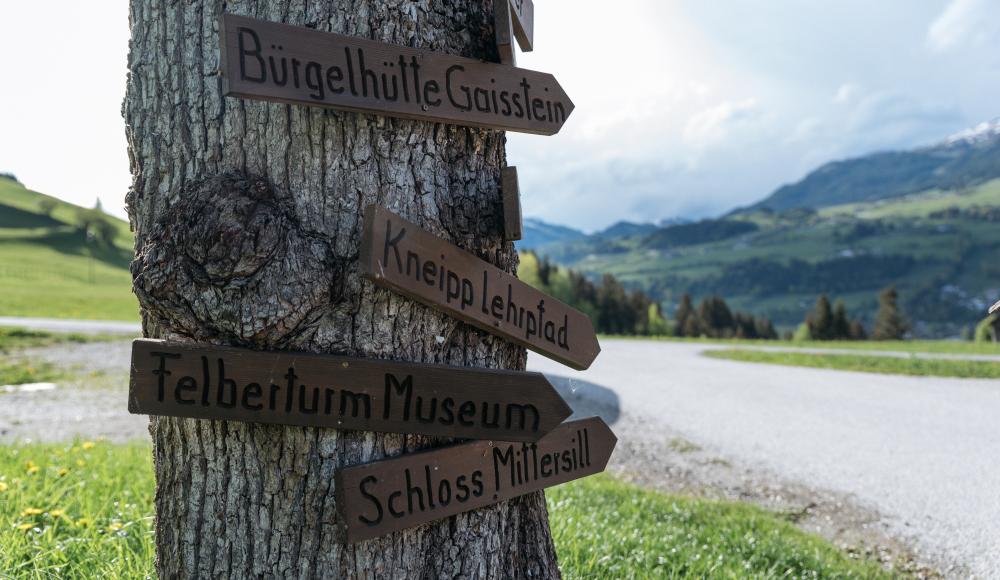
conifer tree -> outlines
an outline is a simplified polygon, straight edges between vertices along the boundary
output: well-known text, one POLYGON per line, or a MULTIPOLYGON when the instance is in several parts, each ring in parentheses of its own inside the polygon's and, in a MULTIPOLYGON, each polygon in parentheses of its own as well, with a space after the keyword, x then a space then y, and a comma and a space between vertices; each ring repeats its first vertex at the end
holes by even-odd
POLYGON ((879 307, 871 336, 875 340, 902 340, 910 328, 906 319, 898 307, 898 293, 895 287, 890 286, 881 292, 879 298, 879 307))
POLYGON ((856 341, 862 341, 867 339, 867 332, 864 327, 863 323, 859 320, 855 320, 851 322, 850 329, 850 339, 856 341))
POLYGON ((817 340, 826 341, 834 339, 834 332, 833 315, 828 297, 824 293, 817 300, 814 310, 807 318, 806 322, 810 331, 810 335, 813 340, 817 340))
POLYGON ((838 340, 847 340, 851 338, 851 323, 848 317, 846 307, 843 300, 837 300, 834 309, 832 323, 832 331, 833 339, 838 340))
POLYGON ((691 296, 689 293, 685 293, 682 297, 675 313, 675 334, 680 337, 689 336, 693 336, 687 333, 689 325, 688 324, 689 319, 693 318, 695 314, 691 296))

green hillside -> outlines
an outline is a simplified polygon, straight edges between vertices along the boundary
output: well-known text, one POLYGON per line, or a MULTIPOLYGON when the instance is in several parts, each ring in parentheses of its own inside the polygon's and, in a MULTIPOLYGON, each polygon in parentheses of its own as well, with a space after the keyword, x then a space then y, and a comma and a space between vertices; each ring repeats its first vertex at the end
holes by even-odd
POLYGON ((909 150, 877 153, 857 158, 828 163, 809 174, 799 182, 783 186, 753 207, 782 211, 794 208, 821 208, 843 204, 896 198, 931 190, 950 190, 972 187, 1000 177, 1000 120, 989 123, 985 123, 956 135, 936 145, 909 150))
POLYGON ((109 216, 102 216, 114 235, 113 243, 102 242, 99 237, 88 242, 88 235, 79 225, 82 208, 27 189, 14 180, 0 177, 0 316, 26 316, 118 320, 137 320, 138 304, 131 292, 131 276, 128 269, 132 253, 133 237, 126 222, 109 216))
POLYGON ((920 336, 952 336, 981 319, 989 307, 1000 295, 1000 179, 969 189, 923 192, 894 199, 829 207, 820 210, 800 209, 777 212, 766 209, 750 210, 721 219, 664 228, 647 236, 613 239, 592 237, 534 248, 540 254, 595 277, 609 272, 629 287, 643 289, 669 311, 685 291, 697 296, 722 295, 734 308, 767 316, 785 327, 796 325, 822 292, 845 301, 849 310, 870 324, 877 306, 877 291, 890 284, 899 287, 904 305, 920 336))

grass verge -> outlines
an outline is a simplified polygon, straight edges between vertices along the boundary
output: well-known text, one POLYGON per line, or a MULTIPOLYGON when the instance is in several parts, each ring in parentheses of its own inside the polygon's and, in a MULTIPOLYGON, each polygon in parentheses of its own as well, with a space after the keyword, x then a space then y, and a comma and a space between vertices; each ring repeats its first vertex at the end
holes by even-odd
POLYGON ((50 364, 45 362, 39 362, 16 359, 11 360, 0 358, 0 386, 28 384, 32 383, 51 382, 64 376, 50 364))
POLYGON ((618 481, 607 475, 601 475, 555 488, 547 492, 551 525, 561 567, 566 578, 891 578, 873 562, 854 560, 822 539, 799 530, 779 516, 749 505, 678 497, 645 490, 618 481))
POLYGON ((54 381, 65 377, 65 373, 48 362, 28 360, 17 356, 4 356, 14 351, 25 348, 41 347, 64 343, 78 343, 99 342, 122 339, 122 336, 106 335, 94 335, 55 333, 14 328, 0 328, 0 386, 54 381))
POLYGON ((975 361, 883 356, 760 351, 741 349, 708 350, 702 354, 707 357, 736 361, 839 370, 901 375, 991 379, 1000 378, 1000 363, 988 361, 975 361))
POLYGON ((149 447, 143 444, 119 446, 106 443, 79 442, 65 445, 25 445, 0 447, 0 577, 35 578, 139 578, 152 576, 154 552, 152 505, 154 485, 149 447))
MULTIPOLYGON (((827 577, 888 578, 874 563, 853 560, 823 540, 800 531, 779 516, 742 504, 680 498, 640 489, 605 475, 548 490, 551 524, 563 572, 566 578, 735 577, 777 578, 782 577, 812 578, 827 577)), ((0 575, 27 578, 132 578, 153 575, 153 479, 150 450, 147 444, 119 445, 78 441, 70 445, 37 444, 0 447, 0 575)))
POLYGON ((16 349, 47 346, 63 343, 78 343, 101 342, 123 338, 121 336, 105 335, 90 335, 75 333, 55 333, 44 331, 39 331, 13 327, 0 327, 0 353, 7 353, 16 349))
POLYGON ((875 341, 791 341, 777 340, 771 341, 736 339, 703 339, 668 337, 602 336, 602 338, 635 340, 643 340, 701 344, 718 344, 735 346, 760 346, 807 349, 826 349, 866 351, 945 354, 1000 355, 1000 344, 942 340, 875 341))

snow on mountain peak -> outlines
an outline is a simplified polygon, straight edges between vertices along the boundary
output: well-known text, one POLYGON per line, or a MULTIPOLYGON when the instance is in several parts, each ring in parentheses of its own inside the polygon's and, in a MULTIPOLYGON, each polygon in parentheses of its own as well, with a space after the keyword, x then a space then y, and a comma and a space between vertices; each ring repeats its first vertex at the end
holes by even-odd
POLYGON ((991 121, 985 122, 959 132, 946 139, 945 145, 968 144, 973 145, 991 140, 1000 137, 1000 118, 991 121))

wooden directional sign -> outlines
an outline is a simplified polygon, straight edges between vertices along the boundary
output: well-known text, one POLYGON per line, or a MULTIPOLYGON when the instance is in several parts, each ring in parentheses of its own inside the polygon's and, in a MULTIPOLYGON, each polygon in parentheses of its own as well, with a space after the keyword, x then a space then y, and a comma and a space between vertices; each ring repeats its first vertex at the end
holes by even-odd
POLYGON ((516 66, 516 51, 514 47, 515 35, 512 19, 512 13, 513 9, 508 1, 500 0, 494 2, 495 19, 494 17, 496 41, 501 64, 512 66, 516 66))
POLYGON ((502 190, 504 214, 504 223, 505 239, 509 241, 522 240, 522 214, 520 198, 518 176, 516 167, 507 167, 502 170, 502 190))
POLYGON ((223 86, 225 95, 288 103, 330 107, 359 112, 383 114, 412 119, 549 135, 557 133, 575 106, 552 75, 455 56, 377 42, 365 39, 225 14, 221 21, 223 86))
POLYGON ((534 16, 534 6, 532 0, 509 0, 512 8, 513 22, 516 36, 521 49, 525 52, 531 52, 533 48, 534 16))
POLYGON ((617 440, 605 423, 597 417, 563 424, 535 444, 518 444, 481 441, 413 454, 339 470, 336 474, 337 503, 341 525, 345 530, 348 543, 355 543, 506 500, 604 471, 617 440))
POLYGON ((129 408, 130 413, 194 418, 245 421, 276 424, 515 441, 536 441, 570 415, 571 410, 542 374, 370 360, 285 352, 262 352, 212 346, 139 339, 133 345, 129 408))
POLYGON ((382 208, 371 206, 366 211, 360 263, 362 272, 378 285, 391 289, 495 334, 520 344, 540 354, 579 370, 588 368, 601 350, 590 320, 586 315, 542 293, 507 273, 382 208))

